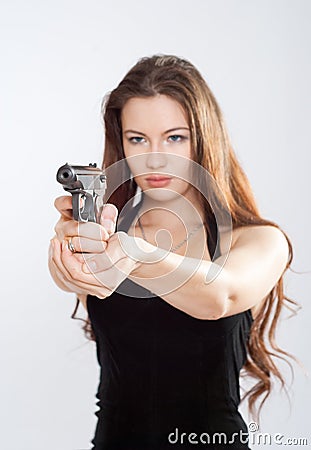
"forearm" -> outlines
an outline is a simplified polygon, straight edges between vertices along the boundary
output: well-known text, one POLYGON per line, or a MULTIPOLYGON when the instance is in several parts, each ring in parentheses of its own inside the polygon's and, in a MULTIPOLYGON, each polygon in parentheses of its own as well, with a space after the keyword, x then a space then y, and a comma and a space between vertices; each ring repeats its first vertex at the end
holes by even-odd
POLYGON ((131 280, 154 293, 162 298, 173 306, 185 312, 194 317, 202 319, 216 319, 223 316, 225 312, 228 299, 227 292, 227 275, 225 269, 210 261, 187 257, 176 254, 163 251, 163 257, 157 262, 143 262, 133 271, 129 277, 131 280))

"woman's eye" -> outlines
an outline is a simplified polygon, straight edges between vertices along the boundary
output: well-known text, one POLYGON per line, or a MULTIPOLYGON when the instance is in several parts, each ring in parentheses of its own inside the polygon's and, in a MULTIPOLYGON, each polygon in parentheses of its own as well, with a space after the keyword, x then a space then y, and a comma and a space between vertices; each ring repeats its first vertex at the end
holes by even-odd
POLYGON ((129 141, 135 144, 137 144, 143 142, 144 138, 142 137, 133 137, 129 138, 129 141))
POLYGON ((179 142, 183 140, 184 138, 184 136, 178 135, 170 135, 168 139, 174 142, 179 142))

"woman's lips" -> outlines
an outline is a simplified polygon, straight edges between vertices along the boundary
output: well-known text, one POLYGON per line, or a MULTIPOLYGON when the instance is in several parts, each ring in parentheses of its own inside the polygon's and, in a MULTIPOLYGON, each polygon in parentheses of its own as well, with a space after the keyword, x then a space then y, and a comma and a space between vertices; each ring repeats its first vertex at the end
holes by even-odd
POLYGON ((168 185, 171 181, 171 177, 155 176, 150 177, 146 178, 146 180, 150 186, 155 187, 164 187, 168 185))

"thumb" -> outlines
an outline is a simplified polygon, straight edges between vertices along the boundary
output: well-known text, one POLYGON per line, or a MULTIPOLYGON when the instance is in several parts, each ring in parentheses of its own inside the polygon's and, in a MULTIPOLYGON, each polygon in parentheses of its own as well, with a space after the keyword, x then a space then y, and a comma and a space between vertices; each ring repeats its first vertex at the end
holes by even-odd
POLYGON ((100 218, 100 224, 106 229, 109 234, 113 234, 115 231, 117 218, 118 216, 118 210, 116 206, 112 204, 108 204, 103 205, 103 206, 100 218))

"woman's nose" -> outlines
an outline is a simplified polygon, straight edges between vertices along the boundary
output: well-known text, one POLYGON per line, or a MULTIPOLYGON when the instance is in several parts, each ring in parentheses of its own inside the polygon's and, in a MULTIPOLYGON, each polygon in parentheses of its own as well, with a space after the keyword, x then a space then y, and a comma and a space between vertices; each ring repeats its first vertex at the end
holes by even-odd
POLYGON ((161 167, 165 167, 167 163, 167 155, 163 152, 156 151, 152 151, 147 155, 146 162, 146 166, 151 169, 157 169, 161 167))

